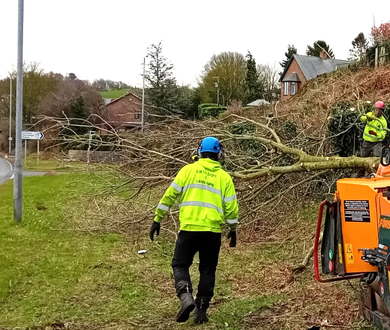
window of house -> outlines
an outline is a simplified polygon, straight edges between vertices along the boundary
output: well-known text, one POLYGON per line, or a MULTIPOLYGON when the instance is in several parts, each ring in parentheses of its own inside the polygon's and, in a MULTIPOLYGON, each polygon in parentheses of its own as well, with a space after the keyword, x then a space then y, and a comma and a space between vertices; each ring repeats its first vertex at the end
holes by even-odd
POLYGON ((295 82, 291 82, 291 95, 294 95, 296 92, 296 83, 295 82))
POLYGON ((142 116, 141 111, 136 111, 134 115, 134 118, 137 119, 141 119, 142 116))
POLYGON ((288 82, 285 82, 284 85, 284 95, 288 95, 288 82))

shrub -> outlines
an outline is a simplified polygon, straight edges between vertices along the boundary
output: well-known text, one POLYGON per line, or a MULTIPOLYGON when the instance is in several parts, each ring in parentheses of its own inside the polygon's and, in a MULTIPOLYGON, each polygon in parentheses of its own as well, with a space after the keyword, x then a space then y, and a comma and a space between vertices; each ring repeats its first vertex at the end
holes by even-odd
POLYGON ((201 119, 209 117, 216 117, 222 112, 227 110, 227 107, 211 103, 203 103, 205 104, 200 104, 198 107, 199 118, 201 119))

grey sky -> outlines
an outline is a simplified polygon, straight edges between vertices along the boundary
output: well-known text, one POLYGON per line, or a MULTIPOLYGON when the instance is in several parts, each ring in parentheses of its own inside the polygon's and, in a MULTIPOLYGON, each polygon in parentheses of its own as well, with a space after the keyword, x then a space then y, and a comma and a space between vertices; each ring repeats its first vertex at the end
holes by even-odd
MULTIPOLYGON (((144 0, 140 1, 124 0, 24 0, 24 62, 38 62, 45 72, 53 71, 64 75, 73 71, 80 79, 91 80, 101 78, 125 82, 131 85, 141 86, 142 62, 149 46, 162 41, 164 55, 175 67, 174 74, 178 83, 196 85, 196 79, 212 55, 227 51, 239 52, 245 56, 249 50, 258 64, 268 64, 280 69, 279 62, 283 60, 289 44, 293 44, 300 54, 305 54, 307 46, 318 40, 323 40, 329 44, 337 59, 347 59, 352 40, 362 31, 368 39, 375 18, 376 27, 390 20, 390 0, 367 1, 363 0, 292 1, 228 0, 144 0)), ((0 0, 1 5, 0 20, 0 29, 2 36, 2 48, 0 54, 0 79, 4 78, 16 63, 17 55, 17 12, 18 0, 0 0)))

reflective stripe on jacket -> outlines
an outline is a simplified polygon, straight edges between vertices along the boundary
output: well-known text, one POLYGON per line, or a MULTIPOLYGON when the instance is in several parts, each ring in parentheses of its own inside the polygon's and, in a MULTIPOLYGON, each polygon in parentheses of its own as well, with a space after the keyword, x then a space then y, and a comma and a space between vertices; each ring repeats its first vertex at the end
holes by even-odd
POLYGON ((168 188, 160 201, 155 213, 155 221, 159 223, 179 196, 179 202, 180 212, 179 217, 181 230, 192 231, 201 231, 222 232, 221 227, 225 222, 229 224, 231 230, 235 230, 238 223, 238 204, 234 184, 229 174, 223 170, 219 162, 206 158, 200 158, 199 160, 191 164, 185 166, 180 170, 172 183, 168 188))
POLYGON ((373 112, 370 112, 365 115, 361 116, 362 121, 367 123, 365 127, 363 135, 363 139, 369 142, 378 142, 383 141, 386 135, 387 122, 383 115, 381 115, 378 119, 373 112), (377 133, 377 135, 375 135, 369 134, 369 131, 373 131, 377 133))

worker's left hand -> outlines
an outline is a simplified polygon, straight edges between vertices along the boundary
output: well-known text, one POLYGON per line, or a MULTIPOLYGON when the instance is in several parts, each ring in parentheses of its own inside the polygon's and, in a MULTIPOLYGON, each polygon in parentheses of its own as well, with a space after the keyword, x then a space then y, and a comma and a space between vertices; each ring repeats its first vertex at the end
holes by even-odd
POLYGON ((377 133, 375 131, 371 130, 370 129, 369 134, 376 136, 377 136, 377 133))
POLYGON ((234 231, 230 231, 227 237, 229 239, 230 237, 230 242, 229 246, 232 247, 236 247, 236 232, 234 231))

